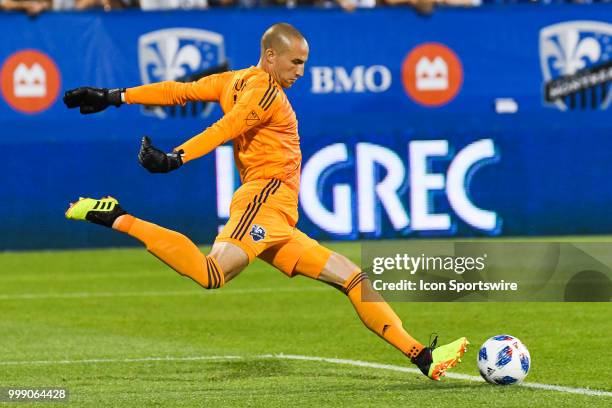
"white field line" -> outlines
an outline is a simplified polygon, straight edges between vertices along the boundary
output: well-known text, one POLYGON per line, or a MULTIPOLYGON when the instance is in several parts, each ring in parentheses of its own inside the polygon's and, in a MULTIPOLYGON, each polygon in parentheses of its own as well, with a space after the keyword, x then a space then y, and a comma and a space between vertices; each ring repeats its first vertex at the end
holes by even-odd
MULTIPOLYGON (((272 358, 293 360, 314 361, 363 367, 403 372, 421 374, 420 370, 415 368, 391 365, 368 362, 358 360, 340 359, 309 356, 295 355, 273 354, 275 355, 266 355, 256 356, 259 358, 272 358)), ((603 396, 612 397, 612 392, 602 391, 585 388, 578 388, 536 383, 521 383, 519 386, 530 388, 568 393, 597 396, 603 396)), ((450 372, 445 375, 448 378, 477 382, 484 382, 483 377, 450 372)))
MULTIPOLYGON (((310 361, 353 366, 402 372, 422 375, 418 369, 414 368, 355 360, 298 355, 276 354, 266 354, 251 356, 237 356, 233 355, 219 356, 197 356, 175 357, 170 356, 117 359, 113 358, 70 360, 7 361, 0 361, 0 366, 56 365, 73 364, 129 363, 150 362, 156 362, 207 361, 215 361, 251 359, 272 359, 291 360, 310 361)), ((605 397, 612 397, 612 392, 603 391, 584 388, 578 388, 536 383, 521 383, 519 386, 528 388, 574 394, 605 397)), ((482 377, 449 372, 445 377, 460 380, 476 382, 484 382, 482 377)))
POLYGON ((13 294, 0 294, 0 300, 43 299, 70 299, 75 298, 79 299, 88 298, 104 298, 127 297, 155 297, 178 296, 196 296, 219 295, 246 294, 298 292, 306 292, 323 291, 328 289, 323 287, 317 288, 310 288, 260 288, 208 291, 203 289, 199 291, 153 291, 131 292, 79 292, 57 293, 35 293, 13 294))

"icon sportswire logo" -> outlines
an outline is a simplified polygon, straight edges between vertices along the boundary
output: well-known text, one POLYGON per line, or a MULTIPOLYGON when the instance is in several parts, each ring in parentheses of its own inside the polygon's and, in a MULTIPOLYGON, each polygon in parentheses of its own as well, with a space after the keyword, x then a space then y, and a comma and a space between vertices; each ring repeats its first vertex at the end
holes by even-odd
MULTIPOLYGON (((138 43, 138 52, 140 76, 143 83, 148 83, 171 80, 180 81, 193 81, 210 74, 227 70, 224 39, 221 34, 201 29, 183 28, 171 28, 151 32, 140 36, 138 43)), ((166 118, 173 110, 159 107, 154 107, 147 110, 161 118, 166 118)), ((213 106, 207 103, 203 109, 196 109, 192 106, 190 110, 201 116, 207 116, 213 106)))
POLYGON ((545 84, 544 89, 544 95, 545 103, 556 105, 560 110, 577 109, 605 109, 609 106, 612 99, 612 93, 610 89, 612 82, 612 24, 594 21, 573 21, 548 26, 541 29, 539 41, 540 61, 545 84))

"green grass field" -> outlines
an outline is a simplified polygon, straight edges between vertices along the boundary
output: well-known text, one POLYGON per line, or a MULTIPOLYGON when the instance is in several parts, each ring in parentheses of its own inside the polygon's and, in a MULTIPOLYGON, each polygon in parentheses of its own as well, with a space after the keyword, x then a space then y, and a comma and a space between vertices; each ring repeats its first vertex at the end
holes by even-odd
MULTIPOLYGON (((0 387, 68 387, 70 405, 82 407, 199 406, 364 406, 507 407, 612 406, 611 307, 606 303, 393 303, 409 332, 425 343, 433 331, 439 333, 441 343, 465 335, 473 343, 463 362, 454 372, 477 376, 476 350, 485 339, 495 334, 510 333, 520 338, 530 349, 533 365, 526 382, 594 389, 609 392, 605 395, 588 395, 522 387, 494 387, 481 382, 449 378, 438 384, 417 373, 399 371, 393 367, 411 367, 406 358, 363 327, 347 299, 334 289, 302 277, 289 279, 259 260, 221 290, 208 292, 172 271, 142 249, 0 253, 0 387), (352 360, 395 366, 357 366, 352 360), (320 361, 316 357, 340 359, 352 361, 320 361)), ((360 257, 359 243, 329 245, 355 260, 360 257)))

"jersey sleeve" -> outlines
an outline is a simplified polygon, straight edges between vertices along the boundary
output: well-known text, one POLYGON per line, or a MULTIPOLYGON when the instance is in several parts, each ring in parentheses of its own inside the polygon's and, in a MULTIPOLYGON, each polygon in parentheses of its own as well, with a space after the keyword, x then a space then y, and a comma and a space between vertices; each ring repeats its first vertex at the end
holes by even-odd
POLYGON ((159 106, 174 105, 182 105, 189 101, 219 101, 223 90, 225 86, 230 80, 234 72, 225 72, 223 73, 206 76, 197 81, 186 83, 171 81, 165 81, 126 89, 125 96, 125 101, 129 104, 155 105, 159 106))
POLYGON ((234 107, 230 110, 220 119, 201 133, 174 149, 176 151, 183 150, 183 163, 200 157, 210 152, 218 146, 243 134, 255 127, 267 124, 279 105, 278 89, 271 83, 265 84, 260 84, 249 89, 247 88, 234 107))

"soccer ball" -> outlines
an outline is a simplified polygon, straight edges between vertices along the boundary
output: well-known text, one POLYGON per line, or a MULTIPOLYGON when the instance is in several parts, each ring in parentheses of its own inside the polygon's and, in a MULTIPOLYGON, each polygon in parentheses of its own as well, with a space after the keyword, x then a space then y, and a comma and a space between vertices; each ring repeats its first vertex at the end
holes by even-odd
POLYGON ((518 338, 508 335, 497 335, 485 341, 479 351, 477 363, 481 376, 488 382, 492 384, 503 385, 510 385, 520 383, 527 375, 530 369, 531 361, 529 352, 522 342, 518 338))

